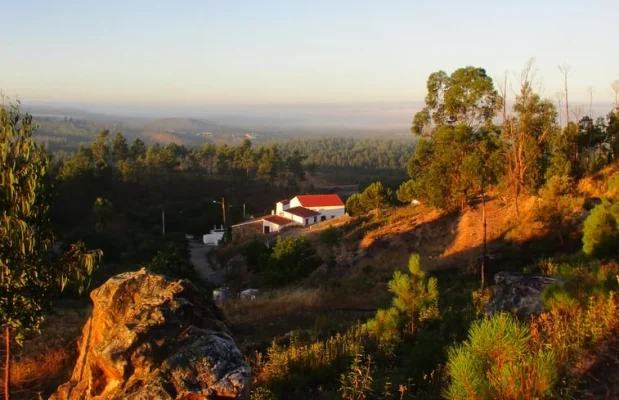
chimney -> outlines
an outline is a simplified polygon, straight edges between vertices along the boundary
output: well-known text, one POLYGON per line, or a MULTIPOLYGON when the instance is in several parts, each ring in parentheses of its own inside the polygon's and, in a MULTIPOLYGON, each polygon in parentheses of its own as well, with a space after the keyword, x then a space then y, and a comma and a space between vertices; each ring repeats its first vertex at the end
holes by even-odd
POLYGON ((275 211, 273 210, 271 210, 271 215, 274 215, 275 213, 275 211))

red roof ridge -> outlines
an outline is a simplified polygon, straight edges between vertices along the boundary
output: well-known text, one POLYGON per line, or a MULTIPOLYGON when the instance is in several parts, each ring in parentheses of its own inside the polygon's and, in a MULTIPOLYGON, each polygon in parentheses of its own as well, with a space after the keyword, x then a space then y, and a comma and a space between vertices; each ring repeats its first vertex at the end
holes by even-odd
POLYGON ((344 206, 344 204, 340 197, 336 194, 307 194, 305 195, 297 195, 296 197, 300 203, 304 207, 317 207, 340 206, 344 206))

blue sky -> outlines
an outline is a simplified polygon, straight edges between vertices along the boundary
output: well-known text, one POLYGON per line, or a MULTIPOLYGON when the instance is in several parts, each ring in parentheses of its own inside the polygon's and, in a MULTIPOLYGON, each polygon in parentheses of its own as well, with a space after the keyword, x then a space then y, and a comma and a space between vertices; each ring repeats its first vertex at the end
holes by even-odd
POLYGON ((449 72, 466 64, 484 67, 492 77, 502 76, 506 70, 517 73, 529 57, 535 57, 543 95, 553 96, 562 83, 557 64, 571 64, 570 95, 572 101, 588 101, 587 86, 594 87, 594 101, 609 104, 614 100, 609 84, 619 77, 619 6, 615 0, 563 1, 547 0, 507 2, 487 1, 269 1, 35 1, 22 0, 2 2, 0 88, 7 95, 18 95, 22 100, 81 104, 172 105, 192 107, 222 104, 370 103, 420 101, 424 98, 426 77, 440 68, 449 72))

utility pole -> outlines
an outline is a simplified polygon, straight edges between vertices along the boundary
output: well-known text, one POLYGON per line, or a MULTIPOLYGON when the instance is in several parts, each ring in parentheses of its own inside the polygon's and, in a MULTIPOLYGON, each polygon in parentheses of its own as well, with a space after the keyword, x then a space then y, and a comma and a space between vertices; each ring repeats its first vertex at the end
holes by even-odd
POLYGON ((223 225, 225 230, 226 222, 226 214, 225 199, 226 198, 222 197, 222 202, 221 200, 222 207, 223 225))
POLYGON ((246 206, 244 202, 243 204, 243 217, 244 221, 246 217, 246 206))

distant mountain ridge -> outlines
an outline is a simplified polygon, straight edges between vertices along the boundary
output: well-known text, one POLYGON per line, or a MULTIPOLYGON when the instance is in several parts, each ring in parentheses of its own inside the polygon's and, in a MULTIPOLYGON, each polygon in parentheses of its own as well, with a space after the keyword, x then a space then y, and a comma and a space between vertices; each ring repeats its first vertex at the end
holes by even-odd
POLYGON ((242 130, 239 128, 226 127, 211 121, 192 118, 172 117, 170 118, 163 118, 154 120, 146 123, 143 129, 146 132, 164 132, 187 133, 195 133, 210 132, 217 133, 225 130, 238 132, 242 130))

